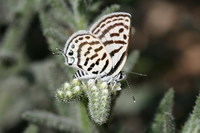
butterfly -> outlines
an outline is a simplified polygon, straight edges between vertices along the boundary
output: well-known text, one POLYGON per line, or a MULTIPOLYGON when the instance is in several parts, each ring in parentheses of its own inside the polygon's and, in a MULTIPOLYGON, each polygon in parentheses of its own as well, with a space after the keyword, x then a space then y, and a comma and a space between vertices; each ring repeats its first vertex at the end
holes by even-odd
POLYGON ((98 78, 102 81, 109 81, 107 82, 118 81, 124 79, 125 75, 121 71, 127 59, 127 54, 128 46, 130 38, 131 26, 131 16, 129 13, 121 12, 116 12, 105 15, 92 25, 89 31, 83 30, 78 31, 71 35, 67 41, 65 45, 63 54, 65 58, 65 64, 73 67, 79 69, 74 75, 75 78, 80 79, 85 79, 98 78))

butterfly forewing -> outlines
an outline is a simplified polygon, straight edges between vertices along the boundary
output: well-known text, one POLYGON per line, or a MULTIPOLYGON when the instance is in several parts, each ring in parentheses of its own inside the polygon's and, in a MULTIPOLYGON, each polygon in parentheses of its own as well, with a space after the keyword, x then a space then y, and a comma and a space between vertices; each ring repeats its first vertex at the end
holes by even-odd
POLYGON ((119 12, 117 13, 112 13, 104 16, 94 24, 92 26, 90 29, 90 32, 94 35, 100 39, 100 40, 104 45, 106 49, 110 55, 112 59, 112 67, 113 67, 108 74, 108 76, 111 75, 115 75, 119 73, 124 65, 126 61, 127 57, 127 49, 129 41, 130 34, 130 30, 131 20, 130 22, 131 15, 127 13, 119 12))
POLYGON ((121 12, 113 13, 104 16, 94 24, 92 26, 89 31, 79 31, 73 34, 66 42, 63 55, 64 55, 66 60, 65 63, 69 65, 79 69, 74 76, 75 78, 84 79, 94 78, 98 77, 104 81, 119 81, 124 78, 120 72, 124 65, 126 61, 127 57, 127 49, 129 41, 130 35, 130 29, 131 19, 130 21, 131 16, 130 14, 121 12))
POLYGON ((76 73, 78 75, 75 77, 89 78, 93 78, 98 76, 96 75, 104 75, 109 72, 112 67, 112 60, 108 52, 107 52, 105 47, 99 39, 90 33, 89 33, 86 31, 79 31, 75 33, 70 37, 65 45, 64 51, 64 55, 66 58, 66 64, 70 65, 79 69, 80 71, 76 73))

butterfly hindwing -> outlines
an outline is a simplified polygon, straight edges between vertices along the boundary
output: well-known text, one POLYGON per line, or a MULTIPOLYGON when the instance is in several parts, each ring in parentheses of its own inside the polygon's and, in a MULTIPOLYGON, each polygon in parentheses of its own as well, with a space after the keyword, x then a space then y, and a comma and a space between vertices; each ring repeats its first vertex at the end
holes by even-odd
POLYGON ((98 76, 96 75, 105 75, 105 73, 108 73, 112 67, 112 62, 111 58, 109 54, 106 50, 105 47, 98 38, 91 34, 86 31, 79 31, 75 33, 70 37, 65 45, 64 52, 64 56, 66 57, 66 61, 65 61, 67 65, 70 65, 77 68, 82 71, 77 72, 79 75, 83 70, 82 74, 84 71, 84 74, 78 76, 78 77, 87 78, 93 78, 98 76))
POLYGON ((127 49, 129 41, 130 34, 131 16, 130 14, 122 12, 118 12, 116 13, 112 13, 104 16, 94 24, 92 26, 89 31, 94 35, 99 38, 104 45, 106 49, 110 55, 112 59, 112 64, 113 68, 112 71, 110 71, 108 75, 115 75, 119 73, 124 65, 126 61, 127 57, 127 49))
POLYGON ((86 79, 90 78, 90 74, 89 76, 87 72, 86 74, 86 72, 82 70, 78 70, 74 75, 73 77, 76 78, 80 79, 84 78, 82 79, 86 79))
POLYGON ((74 76, 75 78, 84 79, 94 78, 99 77, 103 81, 119 81, 124 78, 125 75, 121 74, 121 71, 126 61, 127 57, 127 50, 129 42, 131 25, 131 15, 127 13, 121 12, 115 12, 117 13, 112 13, 104 16, 95 23, 91 27, 89 31, 79 31, 71 35, 71 36, 66 42, 63 54, 65 58, 65 63, 78 69, 74 76))

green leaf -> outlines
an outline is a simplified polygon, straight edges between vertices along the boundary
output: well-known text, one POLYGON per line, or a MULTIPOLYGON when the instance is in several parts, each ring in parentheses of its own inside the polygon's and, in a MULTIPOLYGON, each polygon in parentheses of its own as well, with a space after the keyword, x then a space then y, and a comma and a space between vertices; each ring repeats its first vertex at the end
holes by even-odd
POLYGON ((162 124, 163 130, 162 128, 163 133, 175 133, 175 126, 174 119, 171 113, 164 113, 162 117, 163 121, 161 122, 163 122, 162 124))
POLYGON ((150 130, 151 133, 171 133, 175 132, 175 126, 173 120, 172 111, 173 103, 174 91, 173 89, 169 89, 167 93, 166 93, 161 101, 157 110, 157 112, 155 116, 152 124, 150 130), (171 132, 168 132, 169 131, 171 132))
POLYGON ((101 17, 105 15, 116 11, 119 10, 120 6, 118 4, 114 4, 109 7, 105 8, 102 12, 93 22, 93 23, 97 22, 97 20, 101 17))
POLYGON ((51 45, 57 45, 56 47, 60 46, 58 45, 62 45, 64 44, 66 40, 66 35, 65 37, 66 32, 65 32, 63 27, 60 26, 56 23, 55 22, 52 18, 49 17, 48 13, 42 12, 40 12, 40 19, 42 26, 44 35, 47 37, 48 41, 51 45), (56 43, 52 43, 51 40, 54 40, 55 42, 56 43))
POLYGON ((61 21, 63 23, 68 24, 68 25, 71 29, 75 30, 76 24, 74 19, 74 15, 72 15, 73 13, 69 8, 65 6, 67 4, 62 0, 49 0, 49 2, 53 8, 54 13, 53 16, 57 18, 57 20, 61 21))
POLYGON ((31 124, 25 129, 24 133, 38 133, 38 127, 36 125, 32 124, 31 124))
POLYGON ((106 7, 99 16, 99 17, 105 15, 116 11, 120 9, 120 5, 116 4, 111 5, 110 7, 106 7))
POLYGON ((41 125, 47 126, 47 127, 56 129, 61 131, 68 132, 74 132, 78 133, 80 132, 79 130, 79 126, 78 128, 77 122, 69 118, 65 118, 64 116, 58 116, 54 114, 48 112, 42 111, 28 111, 24 113, 22 117, 30 122, 41 125))
POLYGON ((196 103, 192 112, 192 113, 187 121, 184 126, 182 130, 182 133, 199 133, 200 131, 200 125, 199 127, 200 123, 200 93, 199 96, 197 98, 196 103))
POLYGON ((42 2, 40 1, 28 1, 30 0, 26 1, 25 2, 20 9, 21 11, 18 12, 18 16, 21 16, 19 17, 15 16, 16 18, 11 24, 7 30, 4 38, 3 39, 2 45, 5 49, 14 51, 18 49, 19 48, 21 49, 20 45, 22 44, 22 41, 27 31, 31 21, 33 18, 33 14, 36 13, 36 5, 38 5, 38 3, 42 4, 42 2))
POLYGON ((92 131, 91 127, 92 127, 90 120, 87 114, 86 106, 81 102, 79 104, 79 112, 81 124, 80 127, 82 132, 85 133, 91 133, 92 131))
POLYGON ((88 23, 86 15, 79 10, 80 4, 80 0, 69 0, 70 4, 72 5, 73 13, 74 20, 76 24, 75 25, 76 28, 74 29, 77 30, 83 29, 87 28, 88 23))

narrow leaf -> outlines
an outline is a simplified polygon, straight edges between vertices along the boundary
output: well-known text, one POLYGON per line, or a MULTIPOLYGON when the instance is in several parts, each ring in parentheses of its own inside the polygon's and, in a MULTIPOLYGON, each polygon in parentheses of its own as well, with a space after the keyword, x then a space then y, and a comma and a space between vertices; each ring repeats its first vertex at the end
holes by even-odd
POLYGON ((112 6, 105 8, 107 9, 104 9, 102 13, 95 19, 93 23, 97 22, 98 19, 105 15, 116 11, 119 10, 120 6, 118 4, 115 4, 111 5, 112 6))
POLYGON ((175 125, 174 127, 174 124, 172 115, 172 111, 173 101, 174 93, 173 89, 169 89, 167 93, 166 93, 161 101, 157 110, 157 112, 154 118, 153 123, 150 129, 150 132, 153 133, 169 133, 166 131, 172 131, 172 133, 173 133, 175 125))
POLYGON ((197 98, 196 103, 193 110, 191 115, 190 116, 188 120, 185 124, 182 130, 182 133, 199 133, 200 131, 200 125, 199 127, 200 123, 200 93, 199 96, 197 98))
POLYGON ((38 133, 38 127, 35 125, 31 124, 25 129, 24 133, 38 133))
POLYGON ((58 116, 54 114, 48 112, 42 111, 28 111, 23 114, 23 118, 31 122, 36 124, 41 125, 47 126, 47 127, 56 129, 61 131, 68 132, 73 132, 80 133, 79 128, 77 124, 78 123, 74 121, 74 120, 60 116, 58 116))

